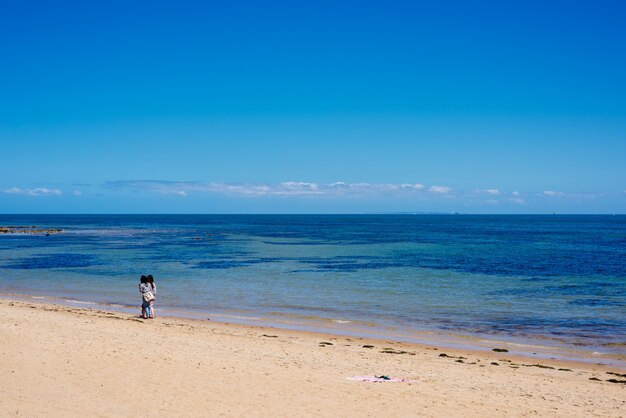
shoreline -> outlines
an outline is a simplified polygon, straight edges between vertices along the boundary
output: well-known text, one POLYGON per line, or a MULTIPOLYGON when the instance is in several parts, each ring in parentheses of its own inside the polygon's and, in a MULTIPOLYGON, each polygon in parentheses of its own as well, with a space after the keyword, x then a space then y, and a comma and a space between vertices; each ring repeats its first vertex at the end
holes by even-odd
MULTIPOLYGON (((612 353, 596 353, 589 350, 578 350, 568 347, 559 347, 544 345, 538 345, 533 342, 515 342, 504 339, 489 339, 454 333, 432 332, 416 332, 421 338, 410 338, 390 332, 385 334, 377 333, 375 328, 367 332, 360 332, 348 326, 347 328, 317 326, 312 324, 294 323, 266 320, 260 317, 245 317, 205 313, 192 313, 184 310, 170 311, 159 309, 158 317, 169 320, 216 324, 226 327, 248 327, 261 330, 265 332, 281 331, 316 335, 320 337, 356 339, 379 345, 383 342, 415 347, 419 349, 455 351, 460 355, 466 353, 485 356, 501 354, 527 362, 553 362, 557 364, 573 364, 605 367, 612 370, 626 372, 626 356, 612 353)), ((30 303, 47 307, 83 309, 88 312, 106 312, 110 314, 125 314, 141 319, 137 313, 140 308, 117 305, 111 305, 47 296, 19 295, 8 295, 0 293, 0 302, 19 302, 30 303)))
MULTIPOLYGON (((159 308, 158 316, 181 320, 209 321, 226 325, 239 325, 271 329, 297 331, 341 337, 363 338, 374 341, 393 341, 400 343, 444 349, 486 353, 496 349, 506 349, 510 354, 531 360, 559 360, 608 366, 626 370, 626 354, 593 351, 588 349, 578 349, 570 346, 542 344, 539 339, 485 337, 452 332, 406 330, 388 327, 359 327, 351 323, 337 323, 333 324, 311 320, 288 320, 278 317, 271 318, 260 316, 237 315, 212 312, 197 312, 183 309, 159 308)), ((109 310, 113 312, 132 314, 139 310, 140 307, 85 301, 64 297, 22 294, 0 293, 0 301, 12 300, 98 310, 109 310)))
MULTIPOLYGON (((607 352, 576 348, 565 344, 542 344, 538 338, 503 338, 480 336, 452 332, 405 330, 400 328, 382 327, 359 327, 352 322, 332 324, 313 320, 289 320, 279 317, 245 316, 211 312, 198 312, 181 309, 159 308, 158 312, 159 316, 180 320, 209 321, 226 325, 239 325, 280 330, 308 332, 316 334, 342 337, 363 338, 374 341, 392 340, 396 342, 434 348, 487 353, 495 349, 505 349, 509 354, 532 360, 539 361, 552 360, 592 364, 611 367, 626 371, 626 354, 607 352)), ((139 307, 83 301, 66 297, 4 293, 0 293, 0 300, 17 300, 42 304, 49 304, 96 310, 109 310, 114 312, 131 314, 139 310, 139 307)))
POLYGON ((149 416, 139 394, 146 393, 158 413, 173 416, 241 415, 310 416, 366 416, 383 414, 387 416, 457 416, 461 407, 465 416, 621 416, 625 407, 626 375, 624 370, 608 366, 561 360, 540 360, 504 353, 439 348, 431 346, 219 322, 169 317, 143 321, 134 314, 126 314, 104 309, 90 309, 34 302, 0 299, 0 415, 66 416, 80 413, 87 416, 149 416), (406 379, 405 383, 374 383, 349 380, 358 376, 384 375, 406 379))

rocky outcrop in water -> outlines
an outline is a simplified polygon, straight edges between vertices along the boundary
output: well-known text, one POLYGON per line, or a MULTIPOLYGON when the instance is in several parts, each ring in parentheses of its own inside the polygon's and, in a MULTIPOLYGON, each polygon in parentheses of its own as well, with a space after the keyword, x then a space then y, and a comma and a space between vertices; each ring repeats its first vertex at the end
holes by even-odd
POLYGON ((46 234, 44 235, 57 234, 63 232, 63 229, 57 228, 40 228, 36 226, 0 226, 0 234, 46 234))

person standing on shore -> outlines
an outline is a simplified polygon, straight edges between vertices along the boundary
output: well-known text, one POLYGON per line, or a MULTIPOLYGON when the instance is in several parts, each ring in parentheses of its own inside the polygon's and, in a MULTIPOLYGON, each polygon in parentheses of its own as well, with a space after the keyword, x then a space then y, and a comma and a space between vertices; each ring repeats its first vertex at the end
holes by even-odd
POLYGON ((139 290, 142 296, 142 310, 141 314, 144 319, 147 319, 150 314, 151 316, 150 306, 150 302, 154 300, 154 294, 152 291, 152 285, 148 282, 148 278, 143 274, 140 279, 139 290))
POLYGON ((153 298, 149 303, 149 316, 152 320, 155 317, 154 306, 156 299, 156 285, 154 282, 153 276, 151 274, 147 276, 147 283, 151 285, 152 290, 153 298))

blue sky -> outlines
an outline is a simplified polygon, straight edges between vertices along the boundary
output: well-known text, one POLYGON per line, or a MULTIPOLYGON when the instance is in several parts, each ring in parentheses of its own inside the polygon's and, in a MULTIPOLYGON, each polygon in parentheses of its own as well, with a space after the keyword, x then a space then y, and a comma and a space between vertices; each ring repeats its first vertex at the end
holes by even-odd
POLYGON ((626 213, 626 24, 626 5, 622 2, 428 2, 133 2, 5 2, 0 13, 0 213, 339 213, 388 212, 539 213, 626 213))

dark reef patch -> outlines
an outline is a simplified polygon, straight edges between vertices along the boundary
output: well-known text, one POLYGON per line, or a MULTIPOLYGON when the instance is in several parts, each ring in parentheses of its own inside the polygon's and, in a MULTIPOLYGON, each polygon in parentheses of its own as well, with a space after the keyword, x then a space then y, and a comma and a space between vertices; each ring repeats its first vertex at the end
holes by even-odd
POLYGON ((56 254, 38 255, 31 257, 21 258, 3 266, 3 268, 14 269, 38 269, 61 268, 74 268, 94 266, 99 264, 96 257, 90 254, 70 253, 58 253, 56 254))

